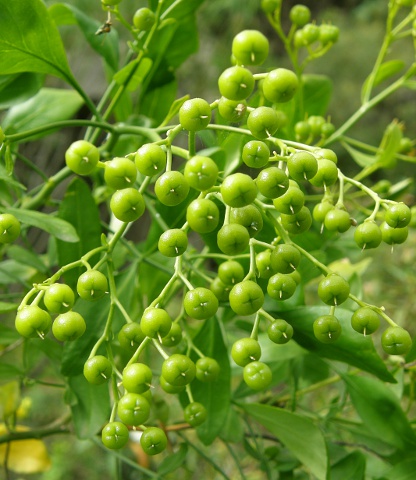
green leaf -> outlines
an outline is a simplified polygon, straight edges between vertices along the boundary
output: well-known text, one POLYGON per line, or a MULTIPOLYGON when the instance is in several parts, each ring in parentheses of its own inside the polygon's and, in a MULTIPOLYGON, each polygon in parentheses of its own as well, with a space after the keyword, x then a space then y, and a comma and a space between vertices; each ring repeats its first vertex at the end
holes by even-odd
POLYGON ((17 262, 34 268, 40 272, 45 274, 48 270, 48 268, 44 263, 39 255, 18 245, 12 245, 8 248, 7 253, 9 258, 13 259, 17 262))
POLYGON ((220 433, 223 428, 225 422, 230 408, 230 381, 231 377, 228 353, 219 323, 215 316, 205 322, 198 334, 194 339, 194 343, 206 356, 215 358, 218 362, 220 366, 220 373, 219 377, 216 381, 207 383, 199 382, 195 382, 192 386, 192 391, 194 399, 202 404, 206 407, 209 419, 196 429, 199 439, 206 445, 211 444, 220 433))
POLYGON ((26 289, 31 287, 30 283, 26 284, 33 276, 37 273, 35 269, 19 263, 14 260, 5 260, 0 263, 0 285, 19 284, 24 285, 26 289))
POLYGON ((13 214, 19 221, 28 225, 36 227, 47 232, 57 238, 66 242, 74 243, 80 241, 76 231, 72 225, 66 221, 53 215, 30 210, 13 208, 8 208, 6 212, 13 214))
POLYGON ((379 380, 374 378, 352 376, 350 375, 342 375, 354 406, 367 429, 372 433, 380 438, 386 443, 393 446, 399 450, 414 449, 416 445, 416 436, 404 412, 401 407, 399 400, 389 387, 379 380))
POLYGON ((175 115, 177 115, 180 109, 184 102, 190 98, 190 97, 187 93, 187 95, 175 100, 170 107, 170 108, 165 118, 160 125, 160 127, 163 126, 168 125, 169 123, 175 115))
MULTIPOLYGON (((3 123, 3 127, 8 134, 30 130, 48 124, 69 119, 73 117, 82 105, 83 101, 76 91, 64 89, 60 89, 42 88, 35 96, 24 102, 11 108, 4 119, 3 123)), ((46 131, 31 137, 32 140, 47 135, 50 131, 46 131)))
POLYGON ((140 61, 133 60, 114 75, 113 79, 117 84, 122 85, 126 84, 127 91, 133 91, 137 90, 144 80, 151 68, 153 63, 150 58, 142 58, 140 61))
MULTIPOLYGON (((380 65, 373 82, 371 87, 374 87, 396 74, 400 72, 406 65, 403 60, 393 60, 387 61, 380 65)), ((364 99, 370 86, 371 74, 370 74, 365 81, 362 88, 361 97, 362 101, 364 99)))
POLYGON ((94 437, 108 420, 110 409, 109 389, 107 384, 99 385, 90 385, 86 380, 83 375, 68 378, 68 390, 66 395, 66 399, 70 406, 76 434, 79 439, 88 439, 94 437))
POLYGON ((331 468, 331 480, 364 480, 365 476, 366 464, 366 457, 362 453, 358 451, 354 451, 340 460, 335 464, 331 468))
POLYGON ((396 154, 399 152, 400 144, 403 134, 400 124, 395 120, 389 124, 385 130, 384 134, 379 147, 379 152, 376 160, 379 165, 383 168, 392 168, 397 164, 396 154))
POLYGON ((2 382, 14 379, 22 374, 21 370, 18 369, 15 365, 2 362, 0 364, 0 381, 2 382))
POLYGON ((30 72, 25 72, 20 74, 2 75, 0 77, 0 109, 7 109, 14 105, 22 102, 34 96, 41 88, 44 82, 44 77, 43 75, 30 72))
MULTIPOLYGON (((58 260, 60 267, 80 259, 84 254, 101 245, 101 227, 99 211, 88 186, 84 180, 77 177, 73 179, 68 186, 63 199, 60 205, 58 214, 60 219, 68 223, 78 233, 78 240, 74 243, 69 244, 64 241, 57 241, 57 248, 58 260)), ((80 274, 80 269, 74 269, 65 273, 65 280, 69 285, 74 285, 80 274)))
POLYGON ((157 124, 160 124, 169 112, 169 107, 175 99, 177 88, 177 84, 172 75, 170 73, 169 76, 162 84, 153 85, 147 90, 145 95, 141 98, 140 105, 140 112, 150 118, 155 120, 157 124))
MULTIPOLYGON (((5 313, 17 310, 19 304, 7 302, 0 301, 0 313, 5 313)), ((0 333, 0 343, 2 341, 3 335, 4 334, 0 333)), ((7 328, 0 324, 0 332, 2 331, 2 328, 7 328)))
POLYGON ((10 74, 24 72, 34 72, 54 75, 72 84, 74 79, 70 70, 60 36, 56 26, 51 18, 45 5, 41 0, 22 0, 16 1, 0 0, 0 58, 2 58, 2 74, 10 74))
POLYGON ((383 480, 414 480, 415 476, 416 466, 416 459, 408 459, 397 464, 386 472, 383 476, 383 480))
POLYGON ((303 94, 304 110, 309 116, 316 115, 325 116, 332 94, 332 82, 330 78, 324 75, 310 74, 302 75, 303 89, 303 94))
POLYGON ((328 476, 328 457, 326 444, 321 431, 312 421, 305 417, 280 408, 252 403, 254 404, 240 404, 240 407, 249 415, 259 422, 268 430, 291 451, 318 480, 327 480, 328 476))
POLYGON ((369 155, 362 152, 354 148, 347 144, 348 143, 343 142, 342 144, 343 146, 348 152, 357 165, 358 165, 363 168, 371 165, 375 163, 377 159, 375 155, 369 155))
POLYGON ((339 339, 335 343, 325 344, 318 341, 315 337, 313 331, 313 321, 320 316, 328 313, 327 307, 309 306, 289 310, 284 312, 284 318, 294 327, 294 340, 301 346, 317 354, 321 357, 343 362, 361 369, 370 373, 387 382, 395 383, 395 379, 387 369, 383 361, 376 352, 371 337, 362 335, 353 330, 350 323, 352 312, 345 310, 341 308, 337 308, 336 315, 340 322, 342 327, 342 333, 339 339))
POLYGON ((110 68, 114 71, 118 70, 119 54, 118 50, 119 42, 118 34, 116 29, 112 29, 111 32, 105 34, 105 39, 96 33, 102 25, 99 21, 89 16, 71 4, 60 3, 49 6, 49 12, 57 25, 70 25, 77 24, 84 35, 85 38, 92 48, 101 56, 102 56, 110 68))
POLYGON ((164 458, 160 464, 157 473, 162 476, 170 473, 182 466, 186 457, 188 450, 188 444, 182 442, 179 446, 178 450, 174 453, 164 458))
POLYGON ((230 442, 235 443, 242 442, 244 437, 244 428, 243 423, 239 414, 234 408, 229 408, 227 414, 223 427, 220 433, 220 438, 225 442, 230 442))

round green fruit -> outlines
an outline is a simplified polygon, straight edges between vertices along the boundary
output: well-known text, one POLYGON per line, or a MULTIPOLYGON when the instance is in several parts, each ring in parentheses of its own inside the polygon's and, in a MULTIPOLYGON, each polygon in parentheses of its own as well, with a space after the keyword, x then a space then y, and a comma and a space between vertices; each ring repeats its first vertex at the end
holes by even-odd
POLYGON ((21 230, 20 223, 14 215, 6 213, 0 215, 0 244, 5 244, 14 242, 19 236, 21 230))
POLYGON ((78 140, 70 145, 70 146, 65 153, 65 160, 68 167, 75 173, 79 175, 89 175, 96 169, 100 156, 98 149, 92 144, 84 140, 78 140))

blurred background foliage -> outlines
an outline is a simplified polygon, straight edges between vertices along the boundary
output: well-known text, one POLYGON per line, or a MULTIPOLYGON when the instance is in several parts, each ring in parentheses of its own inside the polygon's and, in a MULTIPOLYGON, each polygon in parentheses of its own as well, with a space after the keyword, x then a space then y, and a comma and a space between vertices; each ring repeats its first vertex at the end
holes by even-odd
MULTIPOLYGON (((359 106, 359 93, 363 82, 369 73, 383 37, 387 0, 311 0, 302 2, 310 8, 317 23, 327 22, 337 25, 341 32, 339 42, 327 55, 311 64, 306 72, 326 74, 333 80, 333 95, 329 109, 332 122, 339 127, 359 106)), ((249 28, 262 30, 271 41, 271 54, 266 67, 290 67, 281 44, 259 7, 260 0, 206 0, 198 12, 198 24, 200 35, 200 50, 189 58, 177 72, 179 89, 178 97, 187 94, 212 101, 218 97, 217 78, 222 71, 230 65, 229 52, 233 36, 241 30, 249 28)), ((363 287, 369 302, 384 305, 394 319, 415 334, 415 329, 412 320, 416 315, 416 278, 414 268, 416 260, 416 235, 413 229, 406 244, 395 248, 392 253, 387 245, 365 255, 373 259, 364 276, 363 287)), ((53 465, 47 473, 26 477, 35 480, 104 480, 113 478, 114 463, 98 444, 76 441, 65 435, 46 440, 53 465)), ((367 115, 351 132, 357 138, 373 145, 379 144, 386 126, 395 118, 404 123, 406 135, 414 140, 416 136, 416 122, 414 92, 404 90, 397 93, 367 115)), ((61 30, 72 70, 77 79, 94 101, 99 100, 107 84, 106 75, 99 57, 89 48, 76 26, 64 26, 61 30)), ((31 150, 38 149, 39 166, 46 172, 45 165, 50 165, 50 172, 56 172, 64 163, 64 152, 68 144, 76 139, 77 132, 63 130, 48 141, 30 145, 31 150)), ((44 386, 31 388, 32 411, 44 418, 30 418, 36 424, 45 424, 60 416, 56 409, 64 405, 62 392, 51 389, 46 400, 44 386), (46 401, 49 408, 42 408, 46 401)), ((415 164, 402 164, 393 171, 379 171, 373 179, 386 178, 394 184, 407 177, 415 178, 415 164)), ((232 478, 235 465, 229 453, 221 443, 215 443, 210 447, 215 453, 209 452, 232 478)), ((100 1, 71 0, 70 3, 104 23, 107 13, 96 6, 100 1)), ((221 477, 207 464, 194 465, 198 473, 196 478, 192 472, 182 472, 182 479, 194 478, 215 479, 221 477)), ((123 0, 120 9, 129 21, 138 7, 147 6, 147 2, 138 0, 123 0)), ((412 50, 407 51, 399 44, 392 55, 409 63, 414 60, 412 50)), ((345 153, 337 150, 340 156, 342 169, 349 173, 354 172, 355 166, 345 153)), ((256 468, 247 467, 247 480, 262 480, 264 474, 256 468)), ((415 185, 411 184, 403 199, 410 205, 415 205, 415 185)), ((123 479, 142 478, 126 466, 123 479)), ((118 25, 113 24, 122 39, 127 40, 126 32, 118 25)), ((285 13, 297 2, 289 0, 284 2, 285 13)), ((199 458, 190 451, 190 465, 199 458)), ((60 2, 56 0, 44 0, 48 6, 60 2)), ((48 84, 56 86, 57 79, 48 79, 48 84)), ((120 41, 121 49, 126 42, 120 41)))

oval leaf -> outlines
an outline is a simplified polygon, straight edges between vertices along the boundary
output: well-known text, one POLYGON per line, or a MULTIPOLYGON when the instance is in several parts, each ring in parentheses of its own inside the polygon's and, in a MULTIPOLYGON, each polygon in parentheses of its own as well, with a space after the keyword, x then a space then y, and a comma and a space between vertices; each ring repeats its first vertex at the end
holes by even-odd
POLYGON ((79 238, 76 231, 72 225, 66 221, 48 214, 24 209, 8 208, 6 212, 13 214, 19 221, 28 225, 36 227, 45 231, 57 238, 66 242, 78 242, 79 238))
POLYGON ((72 84, 73 77, 68 64, 64 48, 58 31, 48 12, 47 8, 41 0, 22 0, 16 1, 0 0, 0 56, 2 60, 2 74, 10 74, 24 72, 35 72, 55 75, 72 84))
POLYGON ((258 404, 241 404, 243 410, 261 424, 281 441, 304 465, 318 480, 327 480, 328 458, 326 443, 320 429, 307 418, 280 408, 258 404))

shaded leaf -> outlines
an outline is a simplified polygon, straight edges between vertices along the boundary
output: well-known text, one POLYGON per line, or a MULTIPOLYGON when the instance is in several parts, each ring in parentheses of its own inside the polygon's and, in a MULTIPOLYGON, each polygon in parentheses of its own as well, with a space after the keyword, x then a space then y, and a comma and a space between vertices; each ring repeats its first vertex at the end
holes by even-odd
POLYGON ((356 164, 362 167, 366 167, 375 163, 377 159, 375 155, 369 155, 362 152, 352 147, 346 143, 342 143, 343 147, 347 150, 356 164))
POLYGON ((382 439, 385 442, 395 447, 400 450, 404 450, 410 448, 414 449, 416 445, 416 437, 406 416, 401 407, 398 399, 388 386, 379 380, 374 378, 352 376, 348 375, 342 375, 347 387, 352 401, 364 424, 370 432, 382 439))
POLYGON ((17 262, 28 266, 34 268, 40 272, 45 274, 48 270, 48 268, 44 263, 39 255, 18 245, 12 245, 8 248, 7 253, 8 257, 15 260, 17 262))
MULTIPOLYGON (((19 304, 7 302, 0 301, 0 313, 5 313, 17 310, 17 308, 19 305, 19 304)), ((0 341, 1 343, 3 339, 3 335, 1 332, 0 334, 0 341)), ((0 333, 3 328, 8 328, 0 324, 0 333)))
POLYGON ((68 378, 68 388, 66 398, 72 413, 76 436, 81 439, 87 439, 93 437, 100 431, 104 424, 108 421, 110 409, 110 402, 108 385, 106 383, 102 385, 90 385, 83 375, 68 378))
POLYGON ((66 242, 74 243, 79 241, 79 238, 75 229, 70 223, 62 219, 49 214, 30 210, 13 208, 8 208, 7 212, 12 214, 21 222, 28 225, 33 226, 45 231, 55 237, 66 242))
POLYGON ((328 457, 326 444, 322 433, 318 427, 311 422, 308 418, 286 410, 266 405, 256 404, 240 404, 240 407, 249 415, 259 422, 290 450, 318 480, 326 480, 328 473, 328 457))
POLYGON ((0 0, 0 56, 2 60, 2 74, 10 74, 24 72, 35 72, 56 75, 69 83, 73 83, 73 77, 68 64, 64 48, 57 28, 50 16, 46 7, 41 0, 22 0, 16 1, 0 0))
POLYGON ((44 77, 43 75, 30 72, 25 72, 20 74, 2 75, 0 77, 0 109, 7 109, 14 105, 25 101, 35 95, 41 88, 44 81, 44 77))
POLYGON ((385 130, 379 148, 379 152, 377 155, 377 163, 383 168, 391 168, 395 166, 397 162, 396 155, 400 148, 400 143, 403 136, 403 133, 399 123, 395 120, 389 124, 385 130))
POLYGON ((169 123, 178 113, 180 109, 184 102, 190 98, 189 94, 175 100, 171 105, 169 110, 165 118, 160 125, 160 126, 164 126, 169 124, 169 123))
POLYGON ((71 4, 62 3, 49 6, 49 13, 57 25, 66 25, 77 24, 84 35, 85 38, 93 49, 101 56, 114 71, 118 70, 119 54, 118 49, 119 41, 118 34, 116 30, 112 28, 111 32, 105 34, 105 42, 101 36, 95 34, 102 25, 99 21, 94 18, 90 17, 80 10, 71 4))
MULTIPOLYGON (((60 219, 68 223, 77 231, 78 237, 78 241, 70 244, 64 241, 57 241, 57 248, 58 260, 60 267, 80 259, 84 254, 101 245, 101 227, 99 211, 88 186, 84 180, 77 177, 75 177, 68 186, 63 199, 60 205, 58 214, 60 219)), ((74 285, 81 272, 80 269, 73 269, 65 273, 65 280, 69 285, 74 285)))
MULTIPOLYGON (((4 119, 3 123, 3 127, 8 134, 30 130, 48 124, 69 119, 73 117, 82 105, 83 101, 79 94, 73 90, 61 89, 43 88, 32 98, 11 108, 4 119)), ((48 130, 31 137, 32 140, 46 135, 50 133, 48 130)))
POLYGON ((416 459, 410 459, 399 463, 395 465, 383 475, 383 480, 414 480, 416 468, 416 459))
POLYGON ((122 85, 126 84, 127 91, 135 91, 142 84, 144 79, 150 70, 152 66, 152 60, 148 58, 142 58, 140 61, 133 60, 114 75, 113 79, 117 84, 122 85))
POLYGON ((218 379, 213 382, 195 382, 192 386, 192 391, 194 399, 204 405, 207 410, 209 420, 205 422, 196 429, 199 439, 206 445, 211 444, 220 433, 226 420, 230 406, 230 369, 228 353, 219 323, 215 316, 205 322, 198 334, 194 339, 194 343, 206 356, 215 358, 218 362, 220 366, 220 374, 218 379))
MULTIPOLYGON (((405 63, 401 60, 396 59, 388 61, 381 64, 377 72, 371 87, 375 87, 384 81, 398 73, 405 67, 405 63)), ((363 100, 367 94, 370 84, 371 74, 363 84, 361 95, 361 99, 363 100)))
POLYGON ((147 90, 145 95, 141 98, 140 107, 140 112, 150 118, 154 119, 159 125, 168 114, 170 106, 175 99, 177 88, 177 83, 170 74, 165 83, 153 85, 147 90))
POLYGON ((18 369, 15 365, 11 364, 3 363, 4 362, 0 363, 0 381, 2 382, 14 379, 22 374, 21 370, 18 369))
POLYGON ((170 455, 164 458, 160 464, 157 473, 160 475, 166 475, 172 472, 182 466, 186 457, 188 450, 188 444, 184 443, 181 443, 177 451, 170 455))
POLYGON ((336 315, 340 322, 342 327, 342 333, 340 337, 335 343, 325 344, 316 339, 313 332, 313 321, 320 316, 328 313, 327 307, 311 306, 305 306, 286 311, 284 313, 284 318, 294 327, 294 340, 302 347, 316 353, 321 357, 343 362, 361 369, 374 375, 384 381, 395 383, 395 379, 387 369, 383 361, 376 352, 371 337, 362 335, 353 330, 350 323, 352 312, 345 310, 341 308, 337 308, 336 315))
POLYGON ((331 467, 331 480, 364 480, 365 476, 366 464, 366 457, 362 453, 358 451, 354 451, 348 455, 343 458, 331 467))
POLYGON ((324 75, 310 74, 302 75, 303 89, 303 95, 304 109, 309 116, 316 115, 325 116, 331 98, 332 90, 332 82, 330 78, 324 75))

